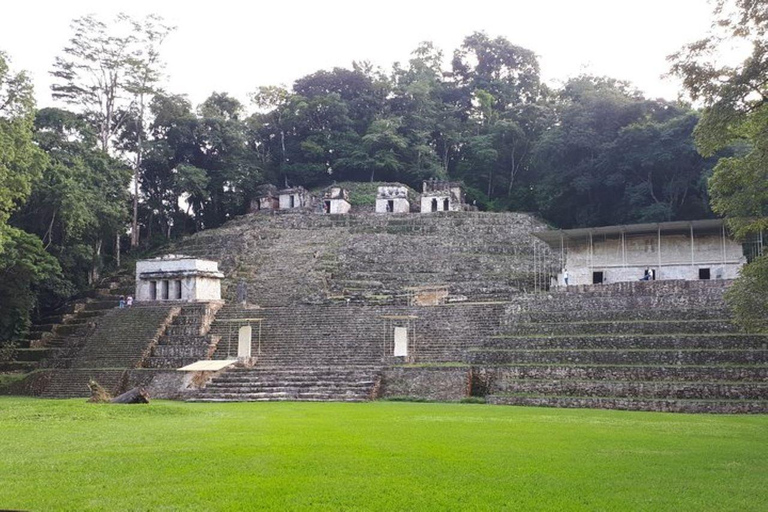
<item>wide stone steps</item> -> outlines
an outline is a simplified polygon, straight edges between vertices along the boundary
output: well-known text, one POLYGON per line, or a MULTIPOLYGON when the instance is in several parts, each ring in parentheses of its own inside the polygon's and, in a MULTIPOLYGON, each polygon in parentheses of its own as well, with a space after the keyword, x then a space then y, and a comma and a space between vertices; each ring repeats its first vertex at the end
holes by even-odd
POLYGON ((487 340, 478 351, 563 350, 674 350, 768 350, 768 335, 732 334, 692 334, 688 333, 672 334, 649 334, 583 335, 575 332, 573 335, 539 336, 495 336, 487 340))
POLYGON ((587 380, 626 381, 654 381, 731 382, 745 381, 752 382, 768 382, 768 365, 753 365, 747 366, 731 365, 685 366, 675 365, 671 366, 657 365, 648 366, 636 365, 568 365, 516 364, 498 368, 505 383, 519 379, 587 380))
POLYGON ((368 396, 362 394, 332 393, 326 393, 322 391, 296 391, 298 392, 272 393, 239 393, 221 394, 214 397, 201 396, 197 398, 193 398, 187 401, 200 402, 230 402, 283 401, 301 401, 324 402, 334 401, 355 402, 363 402, 369 400, 368 396))
POLYGON ((51 350, 47 348, 19 348, 14 351, 15 360, 21 362, 34 362, 39 361, 51 354, 51 350))
POLYGON ((145 359, 143 367, 145 368, 160 369, 178 369, 196 362, 203 359, 208 359, 205 357, 170 357, 166 356, 160 357, 152 357, 152 356, 145 359))
POLYGON ((768 350, 760 349, 730 349, 726 350, 686 349, 585 349, 573 350, 551 349, 523 350, 503 350, 482 349, 467 352, 468 362, 475 365, 513 364, 524 363, 555 364, 561 363, 590 365, 599 364, 613 365, 622 364, 651 365, 721 365, 725 364, 746 365, 751 364, 764 365, 768 364, 768 350))
POLYGON ((536 335, 572 335, 595 334, 673 334, 684 333, 711 334, 736 333, 740 329, 728 319, 684 320, 662 320, 633 321, 589 321, 567 322, 545 322, 523 323, 504 326, 501 335, 515 336, 535 334, 536 335))
POLYGON ((162 358, 191 358, 206 359, 210 349, 209 345, 191 345, 157 345, 153 350, 152 356, 162 358))
MULTIPOLYGON (((625 309, 617 309, 615 304, 602 307, 575 311, 571 309, 556 309, 548 310, 543 307, 537 309, 514 312, 514 318, 521 322, 552 323, 558 323, 569 324, 578 322, 599 321, 615 321, 619 322, 634 321, 678 321, 707 320, 729 318, 730 314, 723 306, 722 302, 716 306, 695 308, 691 307, 681 308, 641 308, 629 307, 625 309)), ((507 324, 514 323, 508 320, 507 324)))
POLYGON ((108 391, 114 394, 120 391, 119 387, 124 374, 124 369, 59 369, 57 370, 47 370, 50 379, 47 386, 40 396, 47 398, 66 398, 89 397, 90 393, 88 383, 92 378, 108 391))
POLYGON ((505 394, 544 396, 605 397, 628 398, 669 399, 724 399, 747 400, 768 400, 768 382, 707 382, 685 381, 680 382, 668 381, 658 382, 654 381, 564 380, 536 379, 522 379, 508 382, 503 390, 505 394))
POLYGON ((194 399, 198 401, 268 401, 272 400, 321 401, 361 401, 371 399, 380 371, 376 367, 347 366, 272 368, 259 366, 252 368, 235 368, 226 370, 212 380, 194 399))
POLYGON ((726 413, 739 414, 758 413, 763 414, 768 413, 768 400, 694 400, 672 399, 654 399, 640 398, 636 399, 609 397, 566 397, 515 395, 489 395, 486 403, 497 405, 536 406, 569 408, 586 408, 607 409, 685 413, 726 413))

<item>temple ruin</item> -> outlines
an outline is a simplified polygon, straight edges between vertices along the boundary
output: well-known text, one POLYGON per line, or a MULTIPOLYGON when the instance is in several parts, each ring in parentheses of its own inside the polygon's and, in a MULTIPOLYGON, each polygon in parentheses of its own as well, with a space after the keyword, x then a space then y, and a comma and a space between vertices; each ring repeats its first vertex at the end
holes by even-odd
POLYGON ((135 298, 137 302, 177 301, 190 302, 217 301, 221 300, 221 281, 224 276, 218 269, 218 263, 214 261, 199 259, 181 255, 168 255, 148 260, 141 260, 136 263, 136 283, 135 298))
POLYGON ((267 184, 258 187, 253 198, 251 200, 248 212, 253 213, 260 211, 272 211, 280 209, 279 196, 277 189, 274 185, 267 184))
POLYGON ((734 279, 746 261, 742 244, 730 236, 723 221, 718 219, 670 222, 545 231, 534 233, 537 237, 546 242, 559 260, 559 268, 555 279, 557 285, 565 285, 563 271, 567 269, 570 285, 580 285, 625 282, 643 280, 709 280, 734 279))
MULTIPOLYGON (((451 200, 462 201, 456 188, 429 184, 424 191, 448 200, 449 215, 386 215, 369 210, 340 216, 320 214, 320 208, 307 208, 303 191, 294 189, 293 214, 247 215, 174 242, 167 256, 138 262, 135 276, 117 275, 38 322, 20 344, 7 368, 27 373, 8 392, 50 397, 88 396, 88 379, 95 379, 113 394, 142 385, 153 398, 205 401, 322 400, 359 401, 391 397, 458 401, 468 398, 498 404, 688 412, 768 412, 768 334, 739 332, 722 298, 745 258, 763 253, 762 239, 748 247, 731 238, 721 221, 713 220, 555 231, 531 215, 451 210, 451 200), (116 308, 118 295, 135 291, 138 299, 131 308, 116 308), (574 286, 561 286, 551 280, 565 267, 574 286), (640 281, 648 268, 657 279, 640 281)), ((385 190, 377 199, 398 198, 401 192, 385 190)), ((329 198, 346 199, 341 192, 328 189, 329 198)))
POLYGON ((408 198, 408 188, 404 186, 395 184, 391 185, 378 186, 374 212, 379 213, 410 213, 410 204, 408 198))
POLYGON ((425 213, 451 211, 463 211, 465 202, 460 182, 428 180, 423 182, 420 212, 425 213))
POLYGON ((278 202, 280 210, 307 209, 313 207, 313 197, 307 190, 302 187, 295 187, 278 191, 278 202))
POLYGON ((327 214, 345 214, 349 213, 351 206, 349 199, 349 192, 344 188, 337 186, 330 186, 324 193, 322 198, 323 212, 327 214))

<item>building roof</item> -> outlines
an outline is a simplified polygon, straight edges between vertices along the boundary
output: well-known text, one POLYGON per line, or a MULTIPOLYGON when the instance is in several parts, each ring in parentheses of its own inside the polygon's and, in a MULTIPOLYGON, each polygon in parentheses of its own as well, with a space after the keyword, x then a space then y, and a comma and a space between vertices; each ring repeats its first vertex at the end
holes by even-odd
POLYGON ((621 225, 571 229, 567 230, 546 230, 532 233, 538 238, 551 245, 559 245, 562 240, 572 240, 583 239, 590 236, 599 235, 644 234, 678 232, 688 232, 692 229, 696 231, 720 231, 723 227, 725 222, 721 219, 702 219, 704 220, 682 221, 621 225))

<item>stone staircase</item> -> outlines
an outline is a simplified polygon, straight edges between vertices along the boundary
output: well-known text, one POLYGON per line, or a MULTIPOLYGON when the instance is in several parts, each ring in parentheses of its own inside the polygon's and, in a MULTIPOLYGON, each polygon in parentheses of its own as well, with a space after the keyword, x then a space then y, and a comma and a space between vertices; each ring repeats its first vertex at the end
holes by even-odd
POLYGON ((528 303, 504 319, 499 334, 488 338, 481 346, 466 351, 466 361, 475 368, 490 403, 499 404, 607 408, 683 412, 768 412, 768 334, 743 334, 731 324, 722 302, 723 282, 667 282, 654 283, 626 283, 583 288, 528 299, 528 303))
POLYGON ((498 331, 500 316, 507 306, 504 302, 447 305, 424 308, 400 306, 328 305, 301 305, 262 308, 226 305, 218 312, 208 335, 219 339, 213 359, 234 359, 237 353, 238 328, 250 319, 262 319, 259 338, 259 326, 253 321, 252 354, 256 362, 252 369, 228 369, 206 386, 199 399, 253 400, 322 399, 334 400, 369 399, 384 366, 393 362, 391 340, 386 336, 389 325, 384 317, 413 317, 410 361, 454 362, 460 359, 463 350, 498 331))
POLYGON ((247 282, 249 298, 265 307, 286 306, 299 303, 356 302, 368 304, 398 305, 407 304, 406 288, 425 285, 446 285, 453 297, 476 301, 507 300, 513 295, 532 286, 533 260, 533 244, 542 244, 531 234, 533 230, 543 228, 543 224, 528 215, 511 213, 447 212, 425 215, 389 215, 361 214, 345 215, 255 214, 232 220, 219 229, 201 232, 178 242, 170 252, 217 260, 227 277, 222 286, 223 297, 229 301, 234 299, 236 284, 241 278, 247 282))
POLYGON ((158 340, 157 344, 152 347, 149 355, 143 362, 143 367, 161 369, 177 369, 200 360, 210 359, 216 348, 218 337, 211 337, 208 333, 211 324, 221 304, 206 303, 188 304, 181 305, 179 311, 158 340))
POLYGON ((292 366, 283 367, 232 368, 216 376, 192 401, 337 401, 356 402, 369 400, 373 398, 380 379, 381 367, 353 366, 292 366))
POLYGON ((138 306, 107 311, 90 326, 89 332, 78 339, 70 338, 71 345, 62 348, 58 356, 53 360, 53 367, 44 369, 48 384, 41 389, 39 396, 54 398, 89 397, 88 381, 92 378, 108 390, 114 393, 122 390, 120 385, 127 369, 140 367, 154 344, 179 310, 179 306, 163 305, 153 305, 148 307, 138 306))
POLYGON ((36 369, 59 365, 58 358, 62 356, 66 357, 68 350, 74 346, 78 346, 93 327, 95 321, 109 311, 117 307, 120 295, 128 295, 133 278, 122 272, 107 278, 92 290, 35 320, 24 338, 15 341, 16 347, 13 360, 0 363, 0 372, 11 373, 27 373, 36 369))

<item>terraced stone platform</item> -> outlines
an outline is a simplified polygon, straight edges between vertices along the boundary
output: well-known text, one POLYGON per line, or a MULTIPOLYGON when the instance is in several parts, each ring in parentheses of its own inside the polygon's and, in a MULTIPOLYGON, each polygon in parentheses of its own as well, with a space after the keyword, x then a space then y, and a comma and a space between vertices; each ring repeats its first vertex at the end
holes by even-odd
POLYGON ((727 282, 664 282, 660 283, 630 283, 580 288, 535 298, 504 319, 501 331, 465 353, 465 360, 474 366, 482 387, 489 390, 488 402, 496 404, 607 408, 685 412, 715 412, 719 413, 768 412, 768 333, 744 334, 731 323, 721 297, 727 282))
POLYGON ((247 281, 249 300, 266 307, 287 306, 309 302, 350 301, 368 304, 407 304, 406 288, 432 284, 447 285, 452 295, 474 301, 507 300, 510 296, 533 287, 533 247, 544 245, 532 235, 533 229, 544 229, 544 223, 528 215, 515 213, 445 212, 421 215, 402 214, 303 215, 289 212, 272 214, 259 213, 236 219, 215 230, 204 231, 180 241, 172 248, 172 252, 217 260, 226 276, 221 295, 230 301, 234 299, 236 283, 241 279, 247 281))

